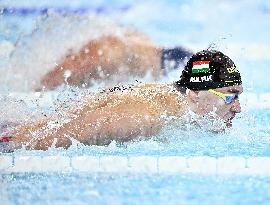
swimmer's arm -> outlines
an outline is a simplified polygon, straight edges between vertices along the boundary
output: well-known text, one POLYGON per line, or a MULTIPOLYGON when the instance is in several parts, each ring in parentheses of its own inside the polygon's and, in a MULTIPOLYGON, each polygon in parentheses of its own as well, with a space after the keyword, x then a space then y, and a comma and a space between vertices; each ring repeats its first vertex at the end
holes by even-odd
MULTIPOLYGON (((156 47, 157 46, 144 42, 133 41, 125 42, 121 39, 114 36, 104 36, 102 37, 91 41, 80 50, 77 54, 73 54, 66 56, 62 63, 61 63, 43 77, 40 83, 36 88, 36 90, 40 90, 43 86, 47 89, 53 89, 65 82, 65 74, 69 73, 71 75, 67 78, 67 82, 71 85, 75 85, 80 86, 84 83, 91 83, 91 80, 108 79, 108 77, 115 74, 118 76, 124 76, 128 77, 130 75, 143 77, 147 73, 150 71, 155 79, 158 79, 162 73, 161 69, 161 49, 156 47)), ((117 78, 120 80, 116 82, 121 81, 121 78, 117 78)))
POLYGON ((156 100, 149 100, 141 98, 137 98, 135 94, 128 97, 120 97, 123 95, 113 95, 112 97, 107 99, 107 101, 103 99, 93 107, 94 102, 90 100, 89 103, 77 112, 76 116, 66 123, 59 126, 57 128, 47 129, 50 121, 45 121, 33 123, 29 125, 25 125, 18 128, 14 133, 14 142, 19 149, 22 145, 29 149, 40 149, 45 150, 52 146, 54 141, 56 147, 64 147, 66 148, 70 146, 72 138, 84 144, 92 144, 103 145, 113 140, 126 141, 135 139, 141 136, 150 136, 158 133, 162 126, 160 115, 163 109, 156 100))
POLYGON ((56 136, 57 133, 55 129, 48 129, 48 127, 49 121, 38 121, 36 122, 35 122, 24 125, 19 126, 13 131, 12 136, 12 143, 14 144, 14 148, 17 149, 24 147, 27 149, 34 150, 32 149, 39 150, 46 150, 51 147, 54 142, 56 147, 68 147, 71 145, 71 141, 67 138, 63 136, 56 136))

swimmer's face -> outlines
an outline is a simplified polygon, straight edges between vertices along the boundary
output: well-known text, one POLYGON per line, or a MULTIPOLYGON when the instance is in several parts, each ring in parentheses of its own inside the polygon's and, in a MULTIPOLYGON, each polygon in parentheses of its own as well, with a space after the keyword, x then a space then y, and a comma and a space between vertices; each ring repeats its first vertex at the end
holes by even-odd
POLYGON ((192 111, 200 115, 205 115, 211 112, 213 112, 226 123, 227 127, 231 127, 232 123, 231 120, 235 117, 236 113, 237 113, 241 112, 241 108, 238 96, 233 95, 236 94, 240 95, 243 91, 243 89, 241 85, 236 85, 238 86, 233 86, 214 89, 213 90, 218 92, 211 92, 207 90, 203 91, 190 91, 188 95, 189 100, 189 104, 192 111), (228 94, 228 96, 233 96, 231 101, 224 102, 226 101, 220 96, 225 96, 222 94, 228 94))

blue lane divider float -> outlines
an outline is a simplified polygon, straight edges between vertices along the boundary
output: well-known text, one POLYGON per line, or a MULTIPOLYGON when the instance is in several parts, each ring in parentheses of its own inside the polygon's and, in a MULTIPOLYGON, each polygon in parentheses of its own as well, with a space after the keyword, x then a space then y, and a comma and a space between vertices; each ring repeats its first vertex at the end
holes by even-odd
POLYGON ((0 8, 0 14, 5 15, 20 15, 24 16, 29 15, 42 15, 46 14, 50 11, 51 11, 62 14, 70 13, 77 14, 93 13, 102 14, 117 12, 126 12, 130 7, 130 5, 125 5, 117 7, 101 5, 99 6, 94 6, 73 8, 69 7, 50 7, 52 8, 46 7, 42 7, 38 8, 34 7, 23 7, 19 8, 13 7, 6 7, 0 8))

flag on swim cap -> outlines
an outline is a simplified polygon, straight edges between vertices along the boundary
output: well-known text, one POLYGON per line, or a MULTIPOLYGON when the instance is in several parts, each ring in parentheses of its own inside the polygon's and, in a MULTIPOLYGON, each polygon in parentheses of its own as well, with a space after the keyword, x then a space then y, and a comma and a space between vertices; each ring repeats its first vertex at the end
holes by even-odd
POLYGON ((234 63, 230 58, 219 51, 213 50, 204 50, 195 54, 190 58, 180 76, 180 80, 176 82, 176 86, 188 88, 192 90, 204 90, 243 84, 242 83, 240 73, 237 69, 234 63))

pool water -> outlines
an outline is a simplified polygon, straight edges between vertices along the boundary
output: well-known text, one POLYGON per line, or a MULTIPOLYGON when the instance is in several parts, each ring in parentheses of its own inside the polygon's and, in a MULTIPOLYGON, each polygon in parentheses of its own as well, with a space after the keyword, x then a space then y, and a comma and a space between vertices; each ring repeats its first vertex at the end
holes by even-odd
POLYGON ((230 176, 209 176, 177 174, 172 175, 158 174, 146 175, 148 174, 132 174, 127 175, 115 174, 91 174, 79 173, 65 174, 61 173, 53 174, 33 174, 22 174, 2 175, 1 180, 5 183, 1 186, 6 192, 5 197, 13 204, 19 205, 30 204, 36 204, 53 205, 61 204, 65 205, 70 204, 140 204, 234 204, 244 205, 251 204, 269 204, 270 196, 270 177, 230 176))
MULTIPOLYGON (((0 106, 0 121, 22 121, 33 113, 50 112, 52 108, 47 105, 52 102, 47 101, 43 103, 29 99, 21 100, 20 95, 33 95, 30 88, 37 75, 45 71, 70 47, 76 47, 89 37, 109 32, 122 32, 109 27, 116 22, 123 27, 134 27, 148 35, 156 44, 166 46, 182 45, 194 51, 205 49, 211 44, 233 58, 242 74, 244 93, 240 98, 243 112, 234 119, 232 128, 218 134, 190 126, 185 129, 179 124, 169 125, 158 135, 148 139, 121 144, 114 142, 107 146, 85 146, 76 142, 68 150, 52 148, 45 152, 20 150, 10 153, 1 153, 0 157, 12 157, 13 160, 24 156, 66 156, 70 157, 83 156, 122 156, 126 157, 143 156, 165 157, 170 156, 188 157, 207 156, 218 158, 234 156, 243 158, 258 157, 270 157, 270 85, 268 77, 270 58, 270 4, 266 1, 222 1, 218 3, 213 0, 205 2, 183 0, 179 1, 130 0, 126 1, 118 0, 87 1, 83 0, 71 2, 63 0, 55 1, 4 1, 0 1, 0 106), (69 12, 60 13, 63 9, 69 12), (105 31, 99 28, 105 26, 105 31), (44 12, 44 8, 50 8, 44 12)), ((245 204, 270 204, 270 176, 234 175, 167 173, 147 173, 78 172, 16 172, 6 173, 0 171, 0 205, 19 204, 65 204, 209 204, 245 204)), ((73 94, 68 90, 59 89, 53 93, 54 99, 60 101, 73 94)), ((179 78, 180 72, 175 70, 159 82, 171 82, 179 78)), ((152 80, 148 78, 138 80, 143 82, 152 80)), ((92 91, 103 85, 97 85, 92 91)))

